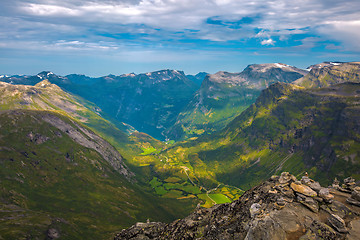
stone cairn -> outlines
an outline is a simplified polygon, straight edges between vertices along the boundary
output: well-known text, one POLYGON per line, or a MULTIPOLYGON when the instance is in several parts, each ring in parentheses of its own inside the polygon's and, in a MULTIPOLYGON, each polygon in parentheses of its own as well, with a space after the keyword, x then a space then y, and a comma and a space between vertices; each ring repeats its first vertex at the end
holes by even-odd
MULTIPOLYGON (((319 213, 319 206, 326 206, 321 203, 331 204, 333 202, 334 196, 331 192, 335 190, 352 195, 345 201, 348 203, 360 207, 360 186, 357 186, 355 179, 351 177, 346 178, 341 186, 339 180, 335 178, 332 185, 328 187, 323 187, 317 182, 308 177, 307 173, 298 181, 295 176, 292 175, 287 172, 283 172, 280 176, 272 176, 270 180, 278 182, 272 191, 275 193, 278 191, 288 197, 278 197, 276 204, 280 210, 288 202, 292 202, 294 199, 308 208, 315 213, 319 213)), ((331 214, 327 221, 332 225, 332 227, 340 233, 348 233, 345 222, 341 217, 336 214, 328 212, 331 214)))
POLYGON ((340 184, 336 177, 331 187, 342 192, 349 193, 351 193, 351 197, 349 197, 346 201, 351 204, 356 206, 360 207, 360 186, 357 186, 357 185, 354 178, 350 177, 344 179, 344 183, 340 186, 339 184, 340 184))

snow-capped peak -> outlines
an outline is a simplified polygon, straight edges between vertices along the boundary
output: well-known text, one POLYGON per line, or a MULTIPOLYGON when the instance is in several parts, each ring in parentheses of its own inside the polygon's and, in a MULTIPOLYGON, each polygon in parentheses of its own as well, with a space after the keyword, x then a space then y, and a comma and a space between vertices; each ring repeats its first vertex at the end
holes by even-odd
POLYGON ((289 67, 289 65, 280 63, 275 63, 274 65, 279 68, 289 67))

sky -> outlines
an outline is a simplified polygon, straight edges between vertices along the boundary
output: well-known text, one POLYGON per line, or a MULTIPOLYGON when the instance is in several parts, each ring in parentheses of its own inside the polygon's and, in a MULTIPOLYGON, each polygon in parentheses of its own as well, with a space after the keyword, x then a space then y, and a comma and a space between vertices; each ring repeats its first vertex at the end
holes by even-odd
POLYGON ((360 0, 354 0, 205 0, 0 0, 0 74, 23 74, 32 75, 45 70, 61 75, 76 73, 92 76, 116 75, 133 72, 140 73, 165 69, 183 70, 190 75, 202 71, 213 73, 218 71, 241 72, 248 64, 279 62, 302 68, 325 61, 360 61, 360 0))

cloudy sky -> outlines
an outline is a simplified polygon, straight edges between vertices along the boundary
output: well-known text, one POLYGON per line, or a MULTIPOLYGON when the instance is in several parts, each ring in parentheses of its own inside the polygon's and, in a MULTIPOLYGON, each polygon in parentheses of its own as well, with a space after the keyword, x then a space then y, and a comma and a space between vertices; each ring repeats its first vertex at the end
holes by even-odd
POLYGON ((222 0, 0 0, 0 74, 35 74, 43 70, 50 70, 58 74, 81 73, 93 76, 134 72, 138 73, 168 68, 182 70, 188 73, 196 73, 200 71, 215 72, 221 70, 239 72, 250 63, 281 62, 301 67, 324 61, 360 61, 360 0, 354 0, 222 0))

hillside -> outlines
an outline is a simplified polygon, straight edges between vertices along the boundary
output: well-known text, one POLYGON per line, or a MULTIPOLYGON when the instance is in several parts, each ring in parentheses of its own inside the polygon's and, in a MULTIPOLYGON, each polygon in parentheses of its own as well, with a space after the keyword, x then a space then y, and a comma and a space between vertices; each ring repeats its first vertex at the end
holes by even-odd
POLYGON ((273 63, 275 64, 256 64, 250 65, 240 73, 219 72, 215 74, 210 74, 206 76, 200 88, 195 94, 193 98, 182 112, 178 116, 175 124, 166 133, 169 138, 177 140, 184 139, 190 137, 195 137, 204 134, 208 134, 220 130, 255 101, 261 91, 273 83, 278 82, 284 82, 289 83, 307 74, 307 71, 302 70, 285 64, 273 63))
POLYGON ((5 239, 43 239, 58 235, 63 239, 106 239, 117 229, 125 227, 140 219, 144 221, 151 216, 155 219, 170 220, 183 214, 185 209, 192 204, 177 203, 174 199, 172 203, 153 197, 146 188, 142 188, 134 183, 134 175, 124 164, 122 156, 112 146, 88 129, 62 115, 47 111, 23 110, 0 111, 0 121, 1 135, 0 140, 1 182, 0 195, 2 214, 0 227, 1 237, 5 239))
POLYGON ((45 79, 33 86, 29 85, 16 85, 0 82, 0 91, 1 95, 0 102, 0 110, 19 109, 42 110, 53 111, 69 117, 84 124, 108 141, 127 157, 130 158, 134 154, 141 154, 143 145, 159 147, 164 144, 143 133, 137 133, 132 127, 120 122, 114 120, 110 121, 103 117, 108 117, 105 112, 93 103, 64 91, 55 84, 50 83, 48 79, 45 79))
POLYGON ((3 211, 1 237, 15 239, 30 237, 34 239, 44 239, 48 231, 55 231, 65 239, 94 238, 101 239, 109 237, 114 230, 131 224, 140 219, 144 220, 157 212, 157 218, 166 221, 179 217, 192 209, 195 202, 190 199, 178 201, 174 199, 170 202, 162 198, 155 197, 148 185, 151 174, 143 170, 133 169, 141 173, 137 177, 125 164, 126 159, 118 153, 119 149, 129 160, 135 155, 143 153, 145 148, 160 147, 164 144, 143 133, 134 132, 129 136, 118 129, 110 122, 101 117, 101 109, 89 102, 65 92, 47 80, 44 80, 34 86, 16 85, 0 82, 0 103, 0 153, 3 166, 1 173, 1 204, 3 211), (15 223, 22 222, 21 228, 15 223), (117 149, 107 142, 108 139, 117 149))

